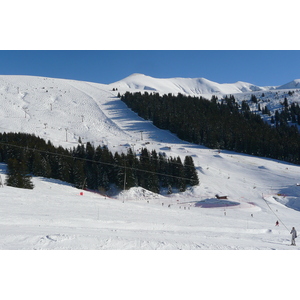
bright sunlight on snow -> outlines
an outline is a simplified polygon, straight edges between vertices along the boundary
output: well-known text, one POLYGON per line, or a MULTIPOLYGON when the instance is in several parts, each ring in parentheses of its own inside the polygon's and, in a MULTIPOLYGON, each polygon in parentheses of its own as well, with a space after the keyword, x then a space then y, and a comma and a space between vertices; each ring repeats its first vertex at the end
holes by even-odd
MULTIPOLYGON (((159 80, 140 74, 130 76, 136 81, 126 80, 108 85, 59 79, 24 76, 0 76, 1 132, 21 132, 32 133, 52 143, 66 147, 76 146, 80 137, 83 143, 90 142, 96 145, 107 145, 111 151, 126 152, 129 146, 137 152, 143 147, 165 153, 169 156, 192 156, 198 172, 200 184, 182 193, 157 195, 138 187, 125 191, 110 190, 107 195, 79 190, 61 181, 33 177, 34 190, 26 190, 5 186, 0 188, 0 249, 132 249, 143 250, 196 249, 299 249, 300 245, 292 246, 290 231, 293 226, 300 230, 299 216, 300 212, 300 185, 299 166, 279 161, 212 149, 182 141, 168 131, 158 129, 150 122, 142 119, 129 109, 117 96, 118 92, 124 92, 127 88, 162 92, 182 92, 194 94, 235 93, 242 99, 242 92, 271 91, 275 88, 260 88, 241 82, 227 86, 215 84, 205 79, 193 80, 189 79, 159 80), (274 225, 279 220, 279 226, 274 225)), ((2 164, 0 169, 2 182, 5 181, 6 166, 2 164)))

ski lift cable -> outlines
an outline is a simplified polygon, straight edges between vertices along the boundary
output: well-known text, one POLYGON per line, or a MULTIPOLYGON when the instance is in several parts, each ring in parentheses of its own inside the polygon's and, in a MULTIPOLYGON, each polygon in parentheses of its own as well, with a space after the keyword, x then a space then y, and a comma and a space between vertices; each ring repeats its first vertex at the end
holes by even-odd
POLYGON ((286 225, 284 223, 273 210, 270 206, 266 199, 264 197, 262 193, 262 199, 264 200, 268 207, 271 211, 277 218, 284 226, 289 232, 291 231, 286 227, 286 225))

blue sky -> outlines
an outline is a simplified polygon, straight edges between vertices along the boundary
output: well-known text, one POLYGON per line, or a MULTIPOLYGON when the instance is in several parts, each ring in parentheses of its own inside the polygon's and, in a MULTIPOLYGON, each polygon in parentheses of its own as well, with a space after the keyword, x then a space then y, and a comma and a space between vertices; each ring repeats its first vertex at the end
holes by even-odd
POLYGON ((103 83, 112 83, 135 73, 140 73, 159 78, 182 77, 188 77, 192 78, 201 77, 220 83, 232 83, 238 81, 243 81, 262 86, 271 85, 281 85, 296 79, 300 79, 300 51, 296 50, 178 50, 94 50, 90 51, 84 50, 29 50, 25 51, 19 50, 0 50, 0 75, 28 75, 70 79, 103 83))

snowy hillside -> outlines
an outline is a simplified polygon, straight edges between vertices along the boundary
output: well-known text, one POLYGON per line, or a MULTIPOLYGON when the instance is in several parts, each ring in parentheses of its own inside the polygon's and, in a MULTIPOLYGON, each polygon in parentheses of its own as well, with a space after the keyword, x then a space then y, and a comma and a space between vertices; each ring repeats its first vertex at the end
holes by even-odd
POLYGON ((2 132, 7 131, 33 133, 47 140, 51 140, 56 145, 68 146, 77 145, 80 136, 84 142, 88 141, 100 144, 108 144, 111 142, 107 138, 111 136, 118 136, 120 140, 126 141, 130 140, 129 135, 114 123, 114 118, 120 117, 122 103, 120 107, 119 102, 113 93, 105 85, 83 82, 68 80, 36 77, 22 76, 0 76, 0 103, 2 108, 0 112, 1 116, 0 127, 2 132))
POLYGON ((277 89, 299 89, 300 87, 300 79, 295 79, 297 80, 294 80, 288 83, 281 86, 277 87, 277 89))
POLYGON ((219 101, 226 96, 233 95, 235 99, 240 106, 244 100, 247 102, 251 110, 252 111, 260 114, 265 121, 270 122, 272 116, 275 116, 276 110, 281 113, 285 97, 290 105, 294 103, 300 105, 300 79, 296 79, 286 84, 279 86, 258 86, 248 83, 239 81, 235 83, 227 83, 221 84, 202 78, 169 78, 163 79, 155 78, 141 74, 133 74, 125 78, 109 85, 113 89, 117 89, 120 94, 124 94, 126 91, 137 92, 159 93, 161 95, 170 93, 176 95, 179 93, 197 97, 201 96, 207 99, 211 99, 213 95, 218 97, 219 101), (264 114, 260 111, 263 109, 268 109, 269 114, 264 114), (257 102, 255 104, 251 99, 253 95, 257 98, 257 102))
MULTIPOLYGON (((192 156, 199 175, 200 185, 181 193, 156 195, 140 188, 135 188, 125 192, 110 191, 110 198, 84 191, 80 196, 81 191, 61 182, 40 178, 33 178, 35 186, 34 190, 23 190, 5 186, 0 189, 0 236, 0 249, 292 249, 299 249, 300 246, 290 247, 290 230, 293 225, 300 230, 300 185, 299 166, 273 160, 258 158, 226 151, 221 152, 182 141, 168 131, 160 130, 139 117, 117 98, 118 93, 130 89, 166 92, 187 92, 193 94, 201 92, 239 93, 240 98, 255 91, 274 94, 271 89, 240 82, 226 85, 217 84, 205 79, 189 79, 159 80, 143 75, 133 75, 119 82, 108 85, 59 79, 24 76, 0 76, 0 132, 22 132, 33 133, 62 147, 72 147, 78 145, 78 139, 98 145, 107 145, 111 151, 126 151, 129 146, 138 153, 141 146, 174 156, 192 156), (226 199, 216 199, 215 194, 228 197, 226 199), (277 219, 281 225, 275 227, 277 219)), ((5 166, 1 165, 2 182, 5 177, 5 166)))

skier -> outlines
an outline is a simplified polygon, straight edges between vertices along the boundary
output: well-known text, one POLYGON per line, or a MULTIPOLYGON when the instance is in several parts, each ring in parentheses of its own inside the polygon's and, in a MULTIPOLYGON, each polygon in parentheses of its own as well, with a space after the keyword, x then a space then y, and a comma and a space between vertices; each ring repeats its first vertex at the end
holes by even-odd
POLYGON ((294 227, 293 227, 290 233, 291 235, 292 233, 292 236, 291 245, 295 245, 296 246, 295 242, 295 238, 297 238, 297 233, 294 227))
POLYGON ((279 226, 279 221, 277 219, 275 226, 279 226))

